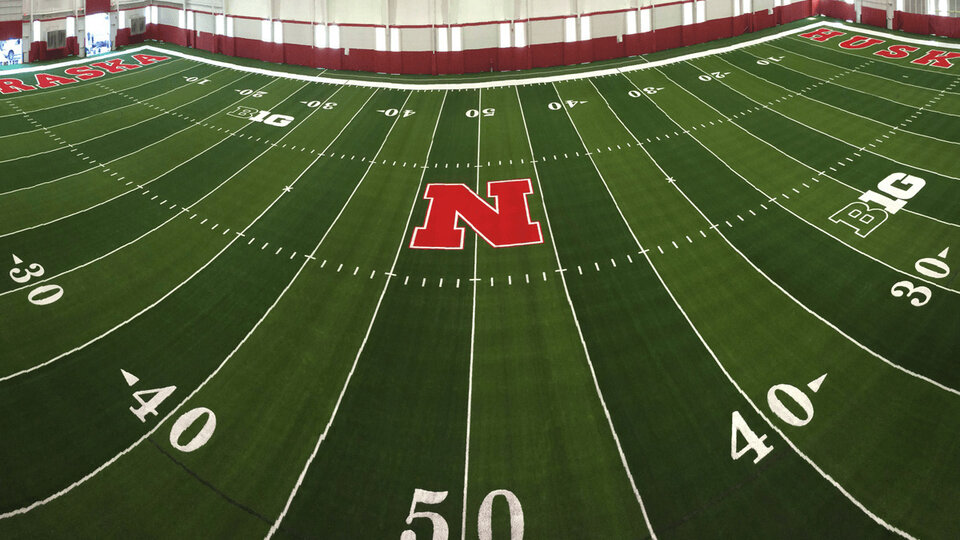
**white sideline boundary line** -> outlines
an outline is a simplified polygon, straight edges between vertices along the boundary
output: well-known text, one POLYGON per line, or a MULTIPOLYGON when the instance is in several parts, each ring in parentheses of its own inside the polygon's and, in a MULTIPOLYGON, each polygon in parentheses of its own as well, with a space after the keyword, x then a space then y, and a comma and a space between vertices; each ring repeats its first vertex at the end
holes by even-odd
MULTIPOLYGON (((902 372, 955 395, 960 395, 960 391, 945 385, 918 373, 912 371, 889 360, 861 343, 802 303, 761 270, 721 233, 718 227, 717 231, 728 245, 733 249, 752 267, 786 296, 804 310, 853 344, 877 359, 902 372)), ((767 195, 725 162, 691 133, 687 133, 691 138, 725 166, 729 170, 754 189, 770 199, 767 195)), ((795 217, 819 230, 829 237, 839 240, 805 220, 776 201, 775 204, 795 217)), ((688 197, 678 186, 678 190, 684 197, 708 222, 712 223, 688 197)), ((659 164, 639 142, 638 144, 663 174, 667 176, 659 164)), ((621 124, 633 138, 637 140, 632 131, 624 125, 614 110, 606 103, 608 107, 621 124)), ((893 270, 911 276, 905 272, 896 269, 866 254, 859 252, 863 255, 893 270)), ((649 101, 660 110, 671 122, 676 123, 659 105, 648 96, 649 101)), ((677 83, 663 73, 665 77, 676 85, 677 83)), ((606 98, 600 93, 602 99, 606 102, 606 98)), ((687 91, 684 87, 679 87, 687 91)), ((677 182, 672 182, 675 186, 677 182)))
MULTIPOLYGON (((595 169, 603 182, 623 221, 640 248, 641 252, 656 275, 658 279, 701 342, 727 378, 760 417, 766 421, 798 455, 814 468, 820 475, 835 487, 863 512, 880 525, 888 530, 906 538, 913 538, 911 535, 891 525, 868 509, 847 491, 835 480, 800 450, 756 405, 731 376, 702 336, 666 284, 653 264, 647 252, 640 244, 603 177, 592 156, 590 157, 595 169)), ((637 142, 647 156, 665 178, 669 176, 619 117, 591 80, 591 84, 612 113, 624 128, 637 142)), ((717 227, 716 231, 726 243, 757 271, 771 283, 800 305, 802 305, 758 268, 733 245, 717 227)), ((708 224, 713 224, 703 213, 686 195, 675 182, 670 182, 676 189, 708 224)), ((661 109, 663 113, 672 122, 677 123, 661 109)), ((655 102, 647 96, 652 103, 659 108, 655 102)), ((570 118, 575 130, 576 126, 570 118)))
MULTIPOLYGON (((190 101, 186 102, 171 109, 160 108, 160 113, 135 123, 124 126, 108 132, 71 143, 66 141, 61 136, 57 135, 60 140, 64 140, 67 146, 59 146, 32 154, 14 157, 0 161, 0 164, 29 158, 62 150, 91 142, 104 137, 136 126, 153 119, 159 118, 205 97, 212 95, 225 87, 206 93, 190 101)), ((43 126, 32 131, 18 133, 12 135, 20 135, 42 131, 50 131, 57 127, 94 118, 99 115, 117 111, 130 107, 146 104, 150 101, 186 87, 180 86, 141 100, 136 100, 129 104, 89 116, 48 126, 43 126)), ((115 90, 103 95, 111 95, 120 93, 122 97, 131 97, 122 95, 127 90, 115 90)), ((26 111, 19 114, 29 118, 34 111, 26 111)), ((224 67, 206 76, 210 77, 222 72, 224 67)), ((245 75, 228 84, 232 84, 247 76, 245 75)), ((203 120, 206 120, 214 115, 210 115, 203 120)), ((108 88, 105 84, 100 86, 108 88)))
MULTIPOLYGON (((295 80, 350 86, 405 90, 454 90, 520 86, 574 80, 655 68, 661 66, 733 51, 825 26, 886 37, 904 43, 910 43, 939 48, 960 49, 960 44, 945 43, 899 36, 874 30, 848 26, 842 23, 830 21, 819 21, 807 25, 731 45, 683 55, 667 59, 652 61, 629 66, 599 69, 575 73, 515 79, 461 83, 398 83, 357 80, 323 76, 324 70, 316 75, 305 75, 239 65, 233 63, 210 59, 182 52, 146 45, 113 53, 102 58, 126 55, 142 51, 149 51, 239 71, 295 80)), ((85 63, 88 59, 79 59, 61 63, 4 71, 5 74, 29 73, 85 63)), ((34 95, 27 92, 14 97, 34 95)))
MULTIPOLYGON (((303 482, 309 469, 334 422, 340 406, 372 330, 392 278, 394 277, 397 262, 404 246, 414 210, 419 199, 427 169, 423 167, 417 191, 414 196, 396 253, 390 270, 386 275, 386 280, 366 331, 327 424, 319 437, 298 478, 287 500, 283 509, 265 536, 265 540, 269 540, 277 531, 281 523, 285 517, 303 482)), ((426 154, 425 163, 428 161, 447 95, 445 91, 426 154)), ((371 160, 371 167, 382 150, 400 115, 398 115, 377 153, 371 160)), ((412 93, 411 91, 404 103, 404 107, 412 93)), ((363 177, 365 178, 370 169, 369 167, 363 177)))
MULTIPOLYGON (((550 234, 551 242, 564 291, 578 334, 596 392, 618 451, 621 462, 633 492, 641 510, 647 528, 653 540, 657 538, 644 504, 631 471, 600 387, 588 348, 580 325, 575 307, 570 296, 556 243, 553 235, 537 164, 528 129, 518 88, 516 88, 516 95, 524 127, 529 150, 544 212, 544 218, 550 234)), ((565 102, 563 106, 569 118, 569 114, 565 102)), ((559 95, 554 84, 554 91, 559 95)))
MULTIPOLYGON (((92 339, 82 344, 41 363, 5 376, 0 377, 1 382, 29 373, 46 366, 74 353, 84 349, 116 331, 162 302, 164 300, 190 281, 204 269, 215 261, 238 238, 240 234, 245 232, 267 211, 265 210, 239 233, 218 253, 192 274, 161 297, 142 309, 132 316, 92 339)), ((215 191, 230 181, 274 147, 269 145, 267 148, 223 181, 214 189, 184 209, 184 212, 178 212, 174 218, 194 207, 215 191)), ((283 103, 308 85, 304 84, 278 103, 283 103)), ((294 131, 296 127, 303 124, 310 115, 283 136, 285 137, 294 131)), ((279 199, 275 199, 267 209, 268 210, 279 199)), ((6 514, 0 514, 1 520, 6 514)), ((172 218, 160 225, 170 222, 172 218)), ((11 292, 7 290, 4 294, 11 292)))
MULTIPOLYGON (((98 257, 87 262, 59 273, 16 288, 1 292, 0 297, 36 286, 83 268, 99 261, 125 248, 138 242, 180 216, 182 212, 179 212, 168 219, 134 239, 98 257)), ((44 223, 9 233, 0 235, 0 238, 53 223, 80 213, 85 212, 136 191, 140 188, 135 188, 119 194, 112 198, 72 214, 44 223)), ((232 136, 228 136, 199 153, 178 164, 160 175, 142 185, 146 186, 211 150, 232 136)), ((219 184, 187 207, 191 209, 197 204, 205 199, 228 182, 230 178, 219 184)), ((229 134, 235 134, 240 132, 251 124, 245 124, 229 134)), ((340 90, 337 89, 327 97, 324 103, 334 96, 340 90)), ((268 82, 259 88, 264 88, 271 83, 268 82)), ((366 105, 366 101, 357 112, 358 113, 366 105)), ((304 119, 304 123, 310 116, 312 112, 304 119)), ((1 382, 7 378, 0 378, 1 382)))
MULTIPOLYGON (((759 104, 764 108, 807 128, 858 150, 866 152, 896 164, 933 174, 953 180, 960 180, 960 177, 952 176, 946 173, 931 170, 915 165, 904 163, 882 153, 872 150, 867 147, 861 147, 815 128, 784 114, 769 106, 764 105, 746 96, 749 100, 759 104)), ((735 65, 724 58, 720 57, 723 62, 742 72, 768 84, 778 87, 792 94, 804 97, 811 101, 832 107, 842 112, 857 116, 857 114, 813 99, 800 92, 796 92, 735 65)), ((720 80, 715 81, 738 93, 743 94, 720 80)), ((894 130, 915 135, 915 133, 891 126, 894 130)), ((871 119, 865 119, 883 125, 887 125, 871 119)), ((703 71, 698 65, 689 64, 703 71)))
MULTIPOLYGON (((217 375, 236 351, 236 348, 204 381, 185 398, 179 403, 150 430, 140 438, 93 471, 65 488, 51 495, 44 499, 35 502, 28 506, 0 514, 0 520, 19 515, 25 514, 38 507, 43 506, 61 497, 89 480, 114 463, 122 457, 132 451, 161 427, 164 423, 178 412, 186 402, 196 394, 211 380, 217 375)), ((254 224, 278 201, 288 192, 282 190, 280 194, 272 203, 246 227, 243 231, 247 230, 254 224)), ((238 233, 214 258, 214 259, 229 248, 231 244, 241 237, 238 233)), ((240 344, 240 346, 259 325, 269 312, 263 316, 240 344)), ((340 133, 341 134, 363 108, 362 105, 347 124, 343 128, 340 133)), ((292 93, 286 98, 279 103, 285 101, 301 90, 299 89, 292 93)), ((285 289, 281 293, 281 297, 292 283, 292 280, 285 289)), ((339 133, 330 143, 327 148, 339 137, 339 133)), ((268 309, 271 309, 279 300, 279 296, 274 304, 268 309)), ((269 147, 264 153, 268 151, 273 147, 269 147)), ((258 155, 251 163, 260 157, 258 155)), ((201 272, 202 268, 194 274, 201 272)), ((306 258, 307 262, 312 259, 306 258)), ((307 171, 305 170, 300 176, 301 176, 307 171)), ((317 155, 317 159, 322 156, 317 155)), ((299 270, 294 278, 299 274, 299 270)), ((207 264, 213 261, 212 259, 207 264)), ((315 163, 316 160, 310 164, 315 163)), ((303 123, 302 121, 298 126, 303 123)))
MULTIPOLYGON (((84 174, 133 155, 197 126, 204 121, 229 108, 231 106, 227 106, 197 122, 189 122, 187 126, 163 138, 140 147, 128 153, 94 166, 56 178, 35 184, 3 192, 0 192, 0 197, 10 194, 28 190, 58 182, 72 177, 84 174)), ((86 140, 73 143, 66 142, 66 147, 72 148, 90 141, 125 130, 150 120, 154 120, 201 99, 210 96, 225 88, 221 88, 211 91, 190 101, 134 124, 124 126, 113 131, 96 136, 86 140)), ((236 83, 249 75, 243 75, 229 84, 236 83)), ((247 95, 239 100, 233 101, 232 106, 245 100, 247 95)), ((274 81, 270 81, 259 88, 264 88, 274 81)), ((60 147, 53 150, 60 150, 60 147)))
MULTIPOLYGON (((960 294, 960 290, 954 289, 931 280, 897 268, 851 245, 804 218, 783 205, 744 177, 725 162, 691 133, 688 133, 696 142, 722 163, 732 172, 770 201, 813 228, 857 253, 898 273, 916 280, 922 281, 930 285, 955 294, 960 294)), ((677 87, 716 112, 726 119, 728 123, 761 142, 776 149, 775 145, 773 145, 754 134, 688 90, 664 72, 660 71, 663 76, 677 87)), ((723 83, 722 84, 727 88, 760 105, 760 103, 723 83)), ((667 113, 651 100, 671 122, 680 127, 667 113)), ((703 73, 707 73, 698 66, 692 63, 688 65, 703 73)), ((929 217, 921 213, 910 212, 922 217, 929 217)), ((630 79, 631 84, 636 88, 636 84, 630 79)), ((789 117, 774 111, 788 119, 789 117)), ((941 221, 933 218, 928 218, 935 221, 941 221)), ((767 110, 773 110, 766 106, 767 110)))
MULTIPOLYGON (((189 70, 195 67, 186 62, 183 62, 189 64, 184 69, 126 88, 111 91, 106 94, 99 94, 91 97, 69 102, 60 103, 46 107, 30 110, 19 113, 13 113, 0 115, 0 119, 7 117, 33 113, 52 109, 65 106, 69 106, 99 98, 135 89, 154 82, 160 81, 189 70)), ((92 118, 96 116, 129 107, 136 103, 102 111, 93 115, 79 118, 58 124, 47 126, 48 129, 92 118)), ((0 139, 41 131, 42 127, 28 131, 24 131, 0 136, 0 139)), ((169 92, 169 91, 155 96, 156 98, 169 92)))

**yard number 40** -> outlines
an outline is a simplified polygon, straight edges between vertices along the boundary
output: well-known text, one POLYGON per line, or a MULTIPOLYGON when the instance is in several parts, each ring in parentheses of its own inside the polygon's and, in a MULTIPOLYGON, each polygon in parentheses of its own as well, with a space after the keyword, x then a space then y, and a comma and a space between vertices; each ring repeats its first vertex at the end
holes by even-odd
MULTIPOLYGON (((772 412, 783 421, 791 426, 802 427, 806 425, 814 418, 814 408, 810 399, 803 390, 789 384, 777 384, 770 388, 767 394, 768 405, 772 412), (800 417, 784 405, 781 394, 793 401, 802 412, 800 417)), ((748 425, 738 410, 732 413, 731 448, 731 458, 736 461, 752 450, 757 455, 752 462, 757 463, 772 451, 773 447, 765 442, 768 435, 758 436, 748 425), (745 443, 743 447, 738 447, 741 436, 745 443)), ((813 393, 817 393, 828 374, 824 374, 806 385, 813 393)))
MULTIPOLYGON (((492 528, 492 512, 494 499, 499 496, 503 496, 508 505, 510 516, 510 540, 522 540, 524 532, 524 519, 521 504, 516 496, 509 490, 500 489, 492 491, 484 498, 479 509, 477 529, 480 540, 491 540, 493 535, 492 528)), ((449 527, 445 519, 440 515, 434 512, 417 510, 417 504, 434 505, 442 503, 448 495, 448 491, 438 492, 419 489, 415 489, 409 513, 406 519, 406 524, 410 526, 415 518, 428 518, 432 523, 433 527, 432 540, 449 540, 449 527)), ((400 540, 417 540, 417 535, 413 530, 407 529, 402 532, 400 540)))

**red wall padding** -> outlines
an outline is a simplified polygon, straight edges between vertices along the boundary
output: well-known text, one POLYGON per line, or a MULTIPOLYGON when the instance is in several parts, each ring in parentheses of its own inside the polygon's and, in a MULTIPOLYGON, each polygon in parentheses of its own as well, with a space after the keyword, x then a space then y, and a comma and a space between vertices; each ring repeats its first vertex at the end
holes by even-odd
POLYGON ((0 21, 0 41, 17 38, 22 38, 22 22, 18 20, 13 21, 0 21))
POLYGON ((828 16, 846 20, 855 20, 856 15, 854 5, 845 3, 841 0, 821 0, 820 5, 821 9, 821 13, 828 16))
POLYGON ((878 27, 887 28, 886 10, 884 10, 862 6, 861 9, 861 23, 878 27))
POLYGON ((922 34, 927 34, 931 33, 929 21, 930 17, 926 15, 915 14, 896 11, 894 19, 894 29, 901 30, 908 32, 922 34))
POLYGON ((812 8, 810 0, 805 0, 807 1, 795 3, 779 8, 781 16, 780 23, 784 24, 798 20, 812 15, 812 8))
POLYGON ((930 32, 939 36, 944 36, 954 38, 960 37, 960 18, 954 17, 929 16, 930 22, 930 32))
POLYGON ((86 14, 90 14, 101 13, 110 11, 110 0, 86 0, 85 4, 86 14))

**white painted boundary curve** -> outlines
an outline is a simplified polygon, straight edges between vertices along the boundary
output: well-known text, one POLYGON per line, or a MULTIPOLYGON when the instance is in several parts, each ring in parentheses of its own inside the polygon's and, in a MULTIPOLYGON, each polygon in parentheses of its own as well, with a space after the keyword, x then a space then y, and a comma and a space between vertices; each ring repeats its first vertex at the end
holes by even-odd
MULTIPOLYGON (((850 26, 837 22, 824 20, 770 35, 730 45, 656 61, 646 61, 640 56, 636 65, 599 69, 574 73, 514 79, 460 83, 413 83, 370 81, 321 76, 324 71, 314 76, 239 65, 229 62, 215 60, 173 50, 147 45, 119 51, 97 58, 103 58, 126 55, 144 51, 159 53, 220 67, 251 73, 302 81, 373 88, 407 90, 451 90, 508 87, 567 81, 655 68, 666 65, 734 51, 824 26, 839 28, 860 33, 885 37, 900 42, 942 48, 960 50, 960 44, 913 38, 876 30, 850 26)), ((54 64, 23 68, 0 72, 0 76, 22 74, 85 63, 89 61, 85 58, 54 64)))

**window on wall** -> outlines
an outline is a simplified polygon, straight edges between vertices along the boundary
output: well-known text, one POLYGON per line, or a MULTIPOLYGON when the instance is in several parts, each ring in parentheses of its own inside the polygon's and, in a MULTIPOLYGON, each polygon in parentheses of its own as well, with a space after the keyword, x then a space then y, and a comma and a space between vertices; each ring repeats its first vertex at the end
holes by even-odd
POLYGON ((126 27, 126 15, 125 11, 120 10, 118 13, 118 28, 122 29, 126 27))
POLYGON ((283 43, 283 23, 276 19, 273 23, 273 42, 278 44, 283 43))
POLYGON ((271 42, 271 20, 261 20, 261 40, 265 42, 271 42))
POLYGON ((576 42, 576 17, 570 17, 565 19, 564 34, 564 42, 576 42))
POLYGON ((66 17, 66 37, 72 37, 76 35, 76 19, 73 17, 66 17))
POLYGON ((634 11, 625 12, 625 23, 626 29, 625 33, 629 35, 637 33, 637 20, 636 22, 637 13, 634 11))
POLYGON ((234 37, 234 17, 226 17, 226 36, 232 38, 234 37))
POLYGON ((580 39, 585 41, 591 39, 591 21, 590 17, 586 16, 582 16, 580 20, 580 30, 581 32, 580 39))
MULTIPOLYGON (((696 22, 703 22, 706 20, 705 11, 705 0, 700 0, 695 2, 696 22)), ((781 0, 776 0, 774 1, 778 2, 781 0)))
POLYGON ((643 33, 650 32, 652 29, 651 16, 652 9, 646 9, 640 11, 640 32, 643 33))
POLYGON ((328 33, 329 47, 335 49, 340 49, 340 40, 339 25, 330 25, 328 29, 328 33))
POLYGON ((733 17, 737 17, 741 15, 741 11, 740 0, 733 0, 733 17))
POLYGON ((181 10, 179 11, 178 12, 178 28, 182 29, 186 27, 186 15, 185 11, 181 10))
POLYGON ((398 52, 401 50, 400 43, 400 29, 395 27, 390 29, 390 50, 393 52, 398 52))
POLYGON ((327 27, 322 24, 317 24, 315 27, 315 34, 314 38, 315 42, 315 46, 319 48, 327 48, 327 27))
POLYGON ((510 48, 510 23, 499 23, 499 48, 510 48))
POLYGON ((692 24, 693 20, 693 2, 688 2, 683 4, 682 5, 682 24, 687 25, 692 24))
POLYGON ((386 51, 386 27, 375 27, 375 50, 380 51, 386 51))
POLYGON ((449 47, 448 46, 448 35, 446 27, 437 27, 437 52, 447 52, 449 47))
POLYGON ((225 31, 225 18, 223 14, 216 14, 215 17, 215 35, 224 35, 225 31))
POLYGON ((514 28, 514 47, 526 47, 525 22, 516 22, 514 28))
POLYGON ((462 35, 462 27, 452 27, 451 30, 451 51, 459 52, 463 50, 462 35))
POLYGON ((935 0, 927 0, 927 14, 932 15, 936 14, 935 13, 935 0))
POLYGON ((195 13, 192 11, 187 11, 186 13, 187 25, 187 29, 191 31, 195 29, 195 13))
POLYGON ((903 11, 904 1, 902 0, 896 0, 895 9, 897 11, 903 11))
POLYGON ((752 13, 752 0, 743 0, 743 12, 746 13, 752 13))
POLYGON ((41 41, 41 24, 39 20, 34 20, 32 24, 32 28, 33 40, 37 41, 41 41))
POLYGON ((939 0, 939 6, 938 15, 943 16, 950 16, 949 11, 948 0, 939 0))

